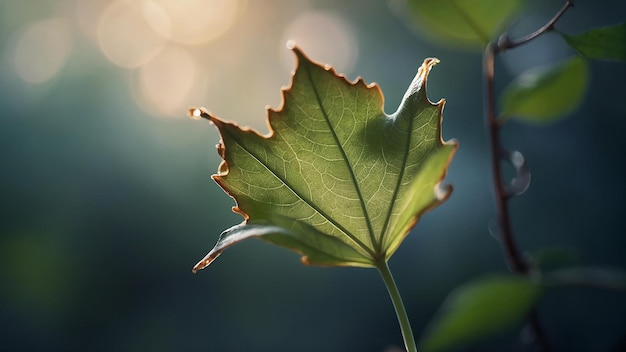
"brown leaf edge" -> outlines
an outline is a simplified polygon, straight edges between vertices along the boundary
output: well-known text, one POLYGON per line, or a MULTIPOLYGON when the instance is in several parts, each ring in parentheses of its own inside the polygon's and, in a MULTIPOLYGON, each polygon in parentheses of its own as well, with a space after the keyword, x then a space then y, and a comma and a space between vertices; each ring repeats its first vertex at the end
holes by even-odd
MULTIPOLYGON (((296 57, 296 64, 295 69, 292 73, 289 86, 281 88, 281 103, 278 109, 267 107, 266 112, 266 122, 269 132, 265 135, 247 126, 241 127, 236 123, 223 120, 203 107, 193 107, 188 110, 188 117, 197 120, 203 118, 215 125, 221 135, 225 125, 229 125, 247 133, 252 133, 263 139, 271 139, 274 134, 270 121, 273 113, 280 113, 285 107, 285 95, 293 88, 295 72, 300 65, 300 61, 304 61, 330 72, 336 77, 344 79, 347 84, 354 86, 361 84, 367 89, 376 89, 381 98, 384 107, 384 95, 379 85, 375 82, 367 84, 362 77, 357 77, 354 81, 350 81, 344 74, 340 74, 329 64, 322 64, 309 58, 292 40, 287 45, 288 49, 292 50, 296 57)), ((247 224, 249 220, 249 216, 237 206, 237 200, 219 180, 228 174, 229 170, 228 164, 225 159, 225 146, 222 138, 216 146, 218 153, 223 160, 218 167, 218 173, 210 176, 229 197, 233 199, 236 205, 232 207, 232 211, 241 215, 245 219, 242 223, 224 232, 227 232, 237 227, 247 224)), ((409 231, 416 224, 423 214, 444 202, 452 192, 452 186, 441 184, 447 173, 447 166, 434 190, 438 195, 437 200, 423 211, 415 215, 407 226, 409 231)), ((426 87, 427 76, 431 68, 440 61, 435 58, 427 58, 420 67, 410 87, 421 89, 426 87)), ((227 246, 222 246, 217 250, 212 250, 192 268, 194 273, 209 266, 226 248, 235 245, 236 241, 227 246)), ((444 141, 439 127, 439 138, 442 145, 454 144, 456 148, 451 154, 447 162, 448 166, 458 147, 458 141, 454 139, 444 141)), ((443 116, 442 111, 446 101, 442 99, 435 103, 431 102, 424 93, 425 98, 429 104, 439 106, 439 113, 440 127, 443 116)))
MULTIPOLYGON (((271 139, 275 133, 270 122, 272 114, 277 114, 282 112, 285 106, 285 96, 293 87, 296 70, 300 67, 300 63, 304 61, 330 72, 336 77, 343 78, 345 82, 353 86, 360 84, 364 85, 366 89, 376 89, 384 101, 384 96, 379 85, 375 83, 367 84, 361 77, 357 77, 354 81, 350 81, 345 75, 337 73, 335 69, 329 64, 323 64, 311 59, 298 47, 294 41, 289 41, 286 47, 294 52, 296 59, 296 63, 295 68, 291 75, 291 80, 289 86, 281 88, 281 102, 279 108, 275 109, 268 106, 266 109, 266 122, 269 132, 264 135, 253 129, 247 126, 241 127, 236 123, 223 120, 212 113, 203 107, 193 107, 188 110, 188 117, 198 120, 203 118, 215 125, 220 135, 220 140, 216 147, 218 153, 223 160, 218 167, 218 173, 210 176, 229 197, 233 199, 236 205, 232 207, 232 211, 241 215, 245 219, 242 223, 225 231, 228 232, 237 227, 248 223, 249 217, 247 213, 240 209, 236 198, 221 182, 221 178, 229 174, 229 169, 225 154, 226 148, 221 137, 222 131, 227 125, 237 128, 247 133, 252 133, 263 139, 271 139)), ((193 267, 193 273, 205 268, 209 265, 227 248, 235 244, 235 241, 226 246, 221 246, 211 251, 193 267)))
MULTIPOLYGON (((441 61, 436 58, 427 58, 424 59, 400 104, 397 111, 390 116, 396 116, 403 108, 407 103, 408 100, 423 92, 421 99, 426 103, 438 109, 438 120, 437 129, 438 139, 440 144, 437 148, 444 148, 448 147, 453 149, 445 162, 445 166, 439 178, 434 187, 435 199, 428 205, 420 211, 412 215, 408 222, 404 225, 403 230, 404 235, 398 237, 387 246, 385 257, 387 259, 391 256, 425 213, 429 212, 443 203, 450 197, 454 189, 453 185, 444 182, 447 175, 449 166, 457 151, 459 146, 459 141, 454 138, 445 141, 442 134, 443 116, 443 112, 446 102, 443 97, 436 102, 432 102, 428 97, 427 92, 427 82, 429 74, 432 68, 441 61)), ((427 164, 433 160, 429 158, 424 162, 427 164)))
MULTIPOLYGON (((270 139, 275 135, 270 122, 272 114, 282 113, 285 105, 285 95, 292 89, 294 81, 295 73, 299 66, 301 61, 306 61, 315 66, 331 72, 335 77, 342 78, 349 84, 353 86, 360 84, 364 85, 368 89, 376 89, 381 97, 384 97, 378 84, 374 83, 368 84, 360 77, 353 81, 349 81, 345 75, 337 73, 333 67, 329 64, 322 64, 309 58, 292 40, 287 43, 288 49, 292 50, 296 57, 296 67, 291 76, 291 81, 288 87, 281 88, 281 103, 278 109, 267 107, 266 112, 266 124, 269 130, 268 134, 264 135, 253 129, 247 126, 241 127, 236 123, 223 120, 207 110, 203 107, 189 109, 188 116, 193 119, 205 118, 215 125, 220 134, 225 125, 230 125, 247 133, 254 133, 259 137, 265 139, 270 139)), ((225 146, 221 138, 219 142, 216 146, 218 153, 222 159, 218 169, 218 173, 211 176, 214 181, 237 203, 236 199, 226 188, 220 181, 220 178, 225 177, 229 171, 228 165, 225 159, 225 146)), ((249 221, 249 216, 236 205, 232 208, 233 212, 240 214, 244 218, 244 222, 249 221)))

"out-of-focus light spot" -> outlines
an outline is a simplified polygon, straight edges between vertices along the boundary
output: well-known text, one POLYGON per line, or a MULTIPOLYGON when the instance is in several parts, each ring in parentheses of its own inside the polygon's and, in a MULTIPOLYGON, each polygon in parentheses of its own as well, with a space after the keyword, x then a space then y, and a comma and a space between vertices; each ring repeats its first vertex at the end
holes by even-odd
POLYGON ((134 96, 138 105, 151 114, 158 116, 184 117, 189 106, 197 104, 204 92, 205 83, 203 72, 201 72, 193 58, 184 50, 170 47, 165 49, 149 62, 138 69, 132 83, 134 96))
POLYGON ((79 29, 92 41, 97 42, 97 32, 99 21, 101 15, 111 2, 110 0, 78 0, 75 5, 75 14, 79 29))
POLYGON ((325 12, 312 11, 304 14, 298 17, 290 23, 284 32, 280 47, 281 55, 285 64, 289 69, 293 69, 293 56, 290 52, 288 56, 284 47, 284 43, 289 42, 291 46, 295 44, 299 47, 311 58, 317 61, 330 64, 341 72, 349 72, 355 64, 358 53, 358 42, 353 30, 348 24, 346 20, 334 14, 325 12))
POLYGON ((64 66, 68 58, 72 48, 72 37, 70 27, 66 20, 58 18, 54 18, 35 23, 22 34, 17 43, 14 54, 14 64, 17 74, 25 81, 32 83, 42 83, 54 77, 64 66))
POLYGON ((169 17, 169 21, 163 21, 162 18, 151 16, 146 12, 146 19, 158 33, 167 38, 180 43, 194 45, 206 42, 218 37, 227 31, 233 24, 237 16, 240 5, 240 2, 236 0, 188 0, 184 1, 176 0, 151 0, 166 12, 169 17))
POLYGON ((97 31, 98 42, 103 53, 112 62, 122 67, 133 68, 143 65, 158 54, 164 46, 166 41, 162 36, 155 32, 147 20, 147 16, 161 23, 165 23, 169 21, 167 12, 151 1, 131 1, 119 0, 110 4, 101 15, 97 31))

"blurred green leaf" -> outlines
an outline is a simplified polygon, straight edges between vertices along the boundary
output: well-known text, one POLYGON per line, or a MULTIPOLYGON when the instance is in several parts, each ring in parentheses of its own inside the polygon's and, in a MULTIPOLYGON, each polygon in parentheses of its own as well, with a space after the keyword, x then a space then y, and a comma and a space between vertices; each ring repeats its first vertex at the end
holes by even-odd
POLYGON ((503 331, 520 322, 534 305, 540 297, 542 290, 541 286, 523 277, 507 275, 508 276, 490 276, 467 283, 457 288, 447 297, 434 321, 430 323, 420 345, 422 351, 441 351, 467 344, 503 331))
POLYGON ((520 9, 522 1, 516 0, 408 0, 407 4, 411 21, 421 33, 437 42, 454 46, 481 49, 503 30, 508 20, 520 9))
POLYGON ((613 60, 626 62, 626 23, 616 25, 593 29, 578 35, 570 35, 562 33, 561 34, 567 43, 581 54, 590 59, 596 59, 613 60))
POLYGON ((532 252, 532 256, 533 264, 540 267, 543 270, 549 267, 561 267, 574 265, 579 263, 581 258, 579 250, 572 247, 555 247, 542 247, 532 252))
POLYGON ((626 273, 623 269, 603 267, 574 267, 555 270, 549 272, 545 272, 542 278, 543 284, 547 287, 580 286, 584 286, 608 289, 626 291, 626 273))
POLYGON ((42 230, 32 230, 28 229, 15 234, 8 231, 3 233, 0 243, 0 257, 3 261, 3 266, 14 269, 0 272, 0 281, 3 283, 0 288, 0 297, 15 297, 20 304, 15 308, 22 309, 28 308, 37 310, 43 313, 57 313, 66 310, 72 303, 71 273, 75 264, 74 259, 59 242, 60 235, 48 229, 42 230))
POLYGON ((507 86, 501 95, 502 117, 515 117, 521 120, 529 122, 545 123, 554 121, 575 109, 582 101, 588 82, 588 64, 582 57, 576 56, 554 67, 532 69, 522 74, 507 86))
POLYGON ((206 267, 226 248, 246 238, 256 237, 301 253, 304 264, 359 266, 376 266, 391 256, 423 213, 446 200, 452 188, 438 188, 457 146, 456 142, 442 143, 441 132, 443 101, 433 105, 428 99, 425 88, 428 72, 439 60, 426 59, 408 89, 397 111, 390 116, 383 112, 383 97, 377 85, 365 85, 362 79, 352 83, 336 74, 332 68, 312 62, 299 49, 294 48, 298 63, 291 87, 283 91, 283 107, 280 111, 268 110, 271 134, 266 136, 224 121, 200 109, 192 109, 192 117, 206 117, 216 125, 222 138, 218 151, 224 160, 213 178, 237 203, 236 211, 245 217, 245 223, 224 232, 211 252, 194 267, 194 271, 206 267))

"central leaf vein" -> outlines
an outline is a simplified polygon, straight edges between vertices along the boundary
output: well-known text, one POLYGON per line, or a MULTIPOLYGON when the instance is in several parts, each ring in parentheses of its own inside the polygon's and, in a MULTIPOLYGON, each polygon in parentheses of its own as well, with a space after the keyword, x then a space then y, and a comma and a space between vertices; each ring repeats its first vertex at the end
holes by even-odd
MULTIPOLYGON (((411 148, 411 142, 412 138, 414 118, 409 119, 408 133, 406 143, 404 150, 402 162, 400 166, 399 171, 398 178, 392 196, 387 214, 383 225, 382 230, 380 237, 382 244, 384 236, 388 229, 393 212, 396 200, 400 192, 403 177, 407 166, 409 153, 411 148)), ((396 123, 397 116, 395 116, 392 123, 396 123)))
POLYGON ((310 207, 343 233, 351 240, 365 251, 374 259, 374 252, 365 244, 339 223, 333 219, 330 215, 326 213, 320 208, 316 206, 315 202, 301 194, 293 186, 289 184, 286 178, 282 178, 278 173, 273 170, 254 153, 248 148, 233 134, 226 130, 223 133, 228 133, 233 140, 249 155, 253 158, 270 173, 290 190, 293 194, 310 207))
MULTIPOLYGON (((332 124, 325 108, 318 90, 313 79, 311 72, 310 67, 306 66, 306 72, 320 109, 337 146, 346 164, 349 173, 355 188, 368 230, 373 247, 376 254, 380 254, 381 243, 377 243, 373 228, 369 214, 367 210, 363 195, 358 181, 356 177, 355 172, 343 146, 332 124)), ((373 259, 377 256, 373 255, 373 259)))

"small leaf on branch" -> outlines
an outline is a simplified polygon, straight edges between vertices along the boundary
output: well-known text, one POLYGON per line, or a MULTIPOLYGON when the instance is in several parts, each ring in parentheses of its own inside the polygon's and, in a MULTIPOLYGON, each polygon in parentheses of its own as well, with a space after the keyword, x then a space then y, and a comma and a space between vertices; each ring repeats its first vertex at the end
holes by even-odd
POLYGON ((532 251, 531 255, 532 265, 539 267, 544 272, 546 269, 567 267, 580 264, 581 259, 581 255, 580 251, 572 247, 562 246, 544 246, 532 251))
POLYGON ((426 351, 441 351, 466 345, 504 331, 513 326, 520 323, 541 296, 542 290, 541 286, 523 277, 506 275, 488 277, 469 282, 457 288, 446 298, 435 319, 429 326, 420 344, 421 348, 426 351))
POLYGON ((561 33, 565 41, 582 55, 589 59, 612 60, 626 62, 626 23, 616 25, 593 29, 578 35, 570 35, 561 33))
POLYGON ((459 47, 466 47, 481 50, 497 35, 502 31, 509 20, 520 8, 522 2, 518 0, 440 0, 436 1, 422 0, 408 0, 407 5, 411 23, 415 25, 420 32, 429 37, 439 44, 443 43, 459 47))
POLYGON ((532 69, 524 73, 508 85, 501 95, 502 117, 514 117, 527 122, 544 123, 553 122, 575 109, 582 102, 588 81, 588 64, 582 57, 576 56, 554 67, 532 69))
POLYGON ((585 267, 574 267, 555 270, 544 274, 543 281, 546 286, 551 287, 574 286, 584 286, 608 289, 626 291, 626 273, 623 269, 611 268, 585 267))
POLYGON ((332 68, 311 61, 297 48, 293 48, 299 62, 291 86, 283 92, 283 106, 278 110, 268 109, 269 134, 265 136, 222 120, 202 109, 193 109, 189 112, 194 118, 203 117, 214 123, 222 137, 217 149, 223 161, 213 179, 237 202, 233 210, 246 218, 243 223, 224 232, 211 252, 194 267, 194 271, 207 267, 224 249, 252 236, 303 254, 302 263, 329 266, 377 266, 391 256, 424 212, 442 203, 450 195, 451 187, 439 186, 457 146, 455 141, 444 143, 441 138, 441 124, 444 101, 433 104, 428 100, 425 89, 428 72, 439 60, 425 59, 396 112, 390 116, 383 112, 383 98, 378 86, 365 84, 361 79, 351 82, 336 74, 332 68))

